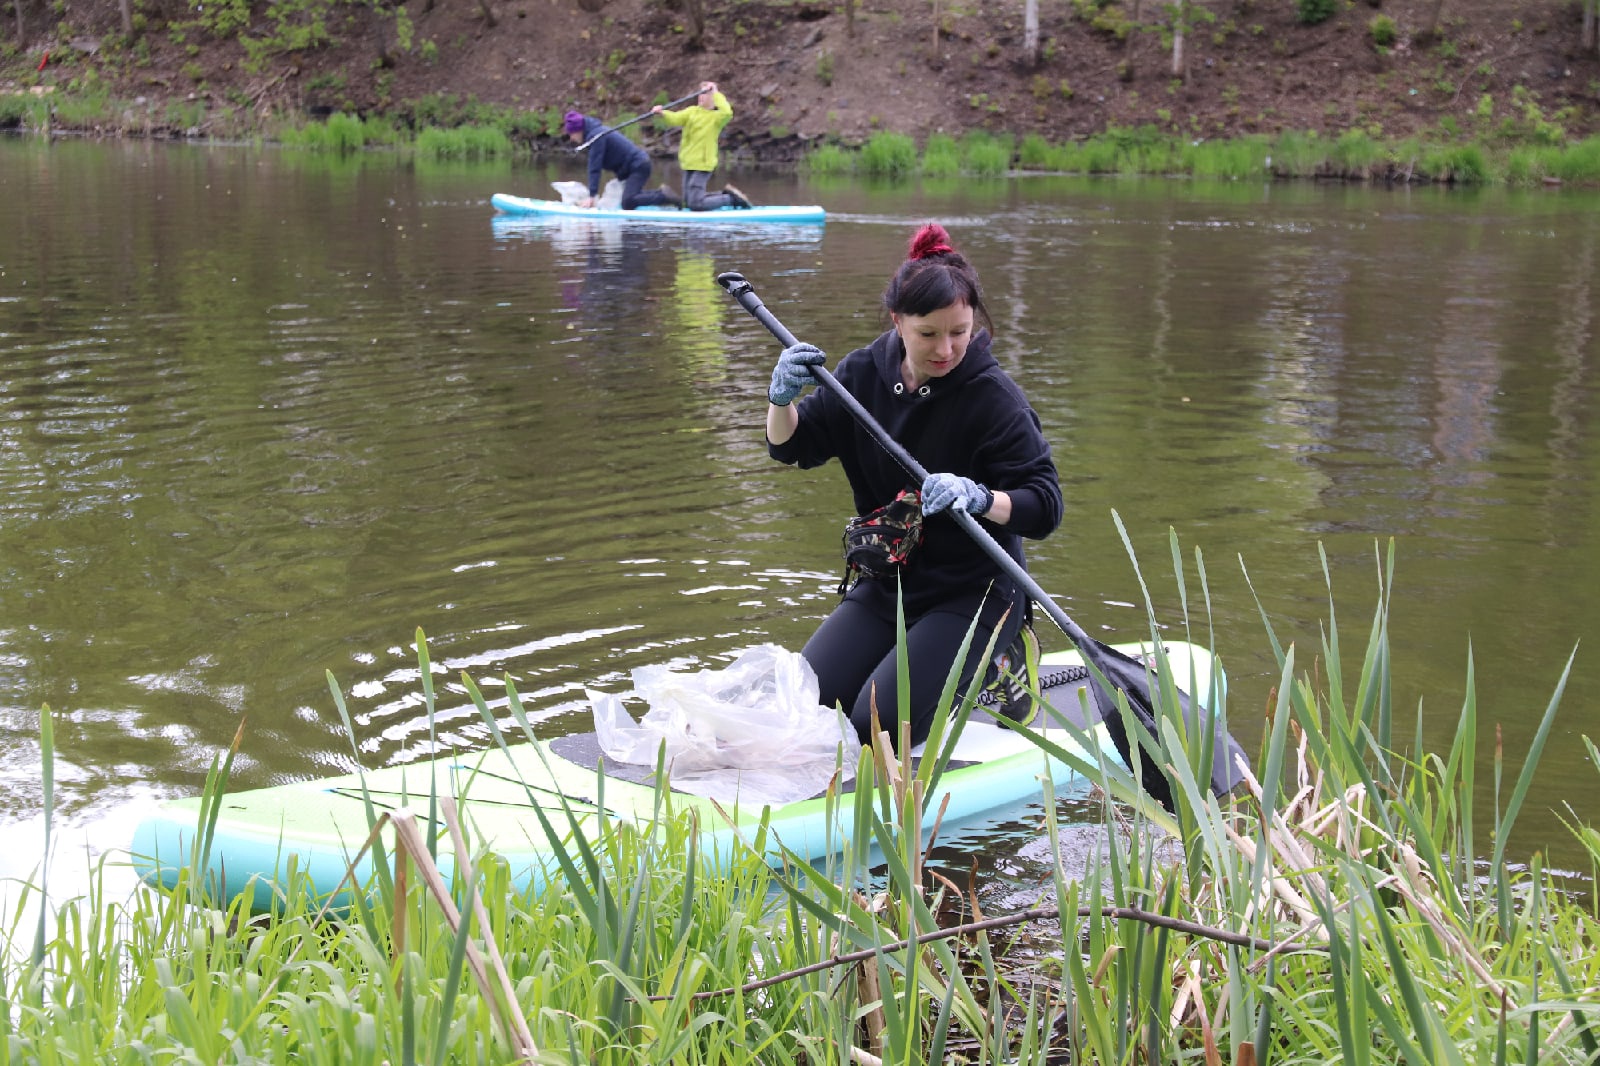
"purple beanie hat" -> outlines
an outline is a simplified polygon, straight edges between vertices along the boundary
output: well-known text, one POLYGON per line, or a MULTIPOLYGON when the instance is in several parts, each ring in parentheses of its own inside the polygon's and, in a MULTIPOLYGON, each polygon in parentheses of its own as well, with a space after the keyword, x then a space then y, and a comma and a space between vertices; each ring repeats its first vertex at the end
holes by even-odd
POLYGON ((582 132, 584 128, 584 117, 582 113, 574 110, 566 113, 564 117, 564 131, 569 134, 582 132))

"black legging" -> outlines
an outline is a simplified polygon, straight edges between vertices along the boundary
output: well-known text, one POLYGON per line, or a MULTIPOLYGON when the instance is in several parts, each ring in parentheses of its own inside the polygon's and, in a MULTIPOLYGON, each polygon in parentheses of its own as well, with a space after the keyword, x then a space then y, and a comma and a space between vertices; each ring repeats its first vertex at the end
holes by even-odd
MULTIPOLYGON (((872 712, 875 699, 880 728, 887 731, 893 743, 899 740, 898 668, 896 646, 896 592, 892 582, 861 581, 808 639, 802 653, 818 676, 823 706, 843 705, 864 744, 870 742, 872 712)), ((941 693, 957 653, 983 603, 981 596, 956 599, 920 615, 907 615, 907 653, 909 666, 911 742, 918 745, 928 737, 941 693)), ((994 628, 981 619, 975 628, 956 692, 963 694, 981 667, 987 671, 991 659, 984 655, 994 628)), ((997 652, 1009 646, 1024 622, 1024 604, 1020 599, 1004 617, 994 647, 997 652)), ((1003 605, 991 604, 983 613, 985 619, 995 618, 1003 605)))

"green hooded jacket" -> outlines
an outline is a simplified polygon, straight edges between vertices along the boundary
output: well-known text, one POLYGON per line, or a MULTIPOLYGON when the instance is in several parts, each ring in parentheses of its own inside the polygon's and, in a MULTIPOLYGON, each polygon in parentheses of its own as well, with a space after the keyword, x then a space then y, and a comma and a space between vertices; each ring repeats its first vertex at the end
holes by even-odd
POLYGON ((670 125, 682 127, 683 133, 678 156, 680 168, 686 171, 714 171, 718 160, 718 138, 722 129, 732 118, 734 112, 720 89, 713 94, 714 110, 694 105, 675 111, 663 111, 656 117, 670 125))

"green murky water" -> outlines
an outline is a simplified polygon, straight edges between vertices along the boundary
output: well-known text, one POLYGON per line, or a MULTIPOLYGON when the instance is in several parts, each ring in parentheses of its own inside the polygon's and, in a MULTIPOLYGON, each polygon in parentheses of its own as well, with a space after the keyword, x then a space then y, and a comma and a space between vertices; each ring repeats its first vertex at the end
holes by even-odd
POLYGON ((1600 554, 1597 293, 1600 198, 1591 192, 1488 192, 1051 178, 882 185, 754 172, 737 180, 757 201, 825 204, 827 226, 684 233, 599 223, 545 224, 494 218, 491 193, 537 194, 577 166, 434 168, 386 156, 332 160, 263 150, 0 140, 0 825, 25 826, 39 814, 38 709, 58 712, 60 810, 109 845, 141 804, 198 788, 211 759, 247 723, 237 783, 249 787, 338 772, 353 763, 324 679, 330 670, 349 696, 367 765, 428 756, 413 634, 426 631, 442 696, 441 743, 477 748, 489 742, 455 680, 464 671, 492 691, 507 674, 552 733, 583 725, 586 684, 618 688, 645 662, 714 667, 755 641, 798 647, 832 603, 847 494, 837 468, 798 473, 767 460, 760 427, 774 342, 711 282, 716 272, 739 269, 792 331, 838 355, 879 331, 877 300, 915 222, 940 219, 980 268, 998 325, 998 356, 1032 397, 1058 453, 1069 513, 1062 530, 1032 552, 1034 574, 1089 631, 1131 640, 1143 629, 1140 588, 1112 516, 1121 515, 1165 623, 1178 621, 1168 529, 1182 541, 1190 599, 1229 667, 1235 730, 1253 751, 1276 671, 1240 559, 1282 638, 1313 654, 1328 607, 1317 549, 1326 548, 1347 652, 1359 656, 1376 599, 1378 555, 1395 538, 1394 698, 1404 722, 1423 704, 1425 742, 1447 745, 1463 698, 1469 645, 1476 657, 1481 711, 1518 763, 1571 650, 1583 642, 1524 828, 1526 849, 1571 850, 1552 808, 1600 817, 1580 735, 1600 731, 1600 609, 1591 593, 1600 554), (1200 603, 1194 550, 1203 552, 1211 599, 1200 603))

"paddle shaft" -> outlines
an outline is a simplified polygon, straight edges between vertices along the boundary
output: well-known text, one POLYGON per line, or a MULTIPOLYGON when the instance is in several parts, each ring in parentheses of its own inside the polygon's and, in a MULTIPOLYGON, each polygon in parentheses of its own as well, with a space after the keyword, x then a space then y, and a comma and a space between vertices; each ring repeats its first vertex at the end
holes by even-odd
MULTIPOLYGON (((613 126, 608 127, 601 133, 583 142, 575 147, 574 151, 582 152, 603 136, 644 120, 656 113, 652 110, 613 126)), ((686 95, 661 106, 665 108, 672 108, 696 99, 699 95, 698 89, 696 92, 686 95)))
MULTIPOLYGON (((982 527, 974 516, 960 508, 952 508, 949 513, 963 529, 995 563, 1039 604, 1079 651, 1086 656, 1095 654, 1090 639, 1015 559, 982 527)), ((824 366, 810 368, 821 385, 829 390, 877 442, 920 486, 929 474, 911 454, 888 433, 855 397, 824 366)), ((800 342, 765 306, 744 277, 735 271, 718 275, 716 280, 754 317, 787 347, 800 342)))
MULTIPOLYGON (((971 539, 1047 613, 1097 676, 1095 698, 1114 746, 1125 764, 1133 769, 1136 759, 1144 766, 1143 788, 1170 811, 1175 809, 1167 772, 1143 742, 1128 735, 1114 702, 1102 704, 1101 697, 1111 702, 1113 687, 1127 698, 1126 712, 1153 742, 1158 736, 1157 714, 1148 687, 1148 665, 1088 636, 970 514, 961 508, 950 513, 971 539)), ((1244 777, 1234 761, 1249 762, 1218 717, 1205 722, 1205 709, 1192 704, 1179 692, 1180 710, 1188 729, 1206 729, 1209 735, 1204 743, 1211 753, 1210 790, 1219 797, 1228 794, 1244 777)), ((810 367, 820 384, 831 392, 874 439, 920 485, 928 473, 824 367, 810 367)), ((795 337, 766 309, 742 274, 730 272, 718 275, 716 281, 787 347, 798 343, 795 337)))

